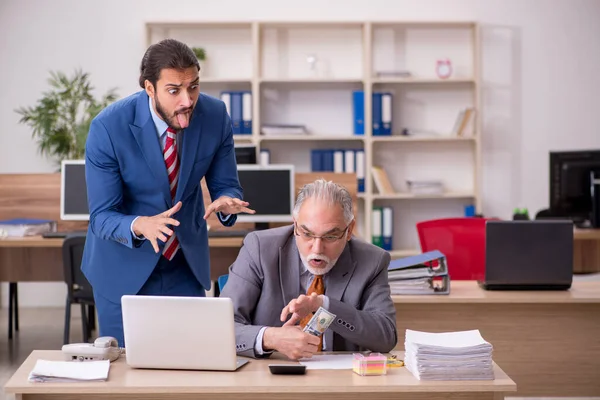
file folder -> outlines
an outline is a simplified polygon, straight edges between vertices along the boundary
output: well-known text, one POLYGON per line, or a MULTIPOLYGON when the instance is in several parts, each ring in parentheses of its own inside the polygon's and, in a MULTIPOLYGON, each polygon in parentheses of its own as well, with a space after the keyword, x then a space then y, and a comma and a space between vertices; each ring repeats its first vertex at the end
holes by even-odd
POLYGON ((355 164, 356 172, 358 183, 358 192, 361 193, 365 192, 365 157, 364 150, 357 150, 355 154, 355 164))
POLYGON ((388 277, 392 295, 397 294, 450 294, 450 277, 448 273, 447 262, 445 255, 439 251, 435 250, 415 256, 392 260, 388 268, 388 277))
POLYGON ((243 126, 242 117, 242 109, 243 105, 242 98, 242 92, 230 92, 231 100, 231 112, 232 126, 233 134, 242 134, 242 124, 243 126))
POLYGON ((241 134, 252 134, 252 92, 242 92, 242 123, 241 134))
POLYGON ((392 93, 383 93, 381 96, 381 135, 392 135, 392 93))
POLYGON ((383 247, 382 236, 382 207, 374 207, 372 211, 372 243, 379 247, 383 247))
POLYGON ((391 251, 393 246, 393 210, 391 206, 386 206, 382 208, 382 239, 383 249, 391 251))
POLYGON ((364 91, 353 91, 353 115, 354 119, 353 123, 354 127, 354 135, 364 135, 364 91))

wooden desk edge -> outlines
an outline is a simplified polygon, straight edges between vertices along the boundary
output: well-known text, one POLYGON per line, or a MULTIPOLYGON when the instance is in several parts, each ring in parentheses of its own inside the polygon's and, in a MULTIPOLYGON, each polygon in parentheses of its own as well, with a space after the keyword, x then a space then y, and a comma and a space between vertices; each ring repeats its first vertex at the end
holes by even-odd
MULTIPOLYGON (((243 386, 186 386, 182 387, 170 386, 124 387, 112 386, 108 382, 54 383, 36 383, 28 382, 27 377, 38 359, 61 359, 59 350, 34 350, 19 367, 7 382, 3 389, 8 394, 133 394, 142 394, 146 393, 159 394, 194 394, 201 388, 204 393, 227 394, 256 393, 279 393, 290 392, 287 386, 274 386, 268 385, 251 387, 243 386)), ((327 393, 439 393, 454 392, 460 387, 460 392, 465 393, 477 392, 488 393, 504 393, 517 391, 517 384, 494 362, 495 379, 491 381, 418 381, 415 377, 413 385, 364 385, 352 386, 344 385, 327 387, 327 393)), ((323 393, 323 386, 302 385, 294 388, 294 393, 323 393)), ((253 360, 249 362, 259 362, 267 366, 272 360, 253 360)), ((243 368, 239 371, 224 372, 222 374, 243 373, 243 368)), ((393 353, 403 354, 404 352, 393 351, 393 353)), ((124 364, 124 358, 117 361, 124 364)), ((347 373, 354 374, 349 369, 347 373)))
MULTIPOLYGON (((28 236, 30 237, 18 238, 6 238, 0 239, 0 248, 58 248, 62 247, 64 240, 63 238, 44 238, 41 236, 28 236)), ((209 237, 209 247, 218 248, 240 248, 243 242, 243 237, 209 237)))

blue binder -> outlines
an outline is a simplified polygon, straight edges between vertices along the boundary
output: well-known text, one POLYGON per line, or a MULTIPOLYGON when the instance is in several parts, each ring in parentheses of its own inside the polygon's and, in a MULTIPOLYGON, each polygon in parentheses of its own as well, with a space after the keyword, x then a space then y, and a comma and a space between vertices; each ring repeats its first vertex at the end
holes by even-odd
POLYGON ((231 98, 231 109, 232 107, 231 114, 232 123, 233 129, 232 127, 233 134, 241 134, 242 132, 243 121, 242 120, 242 114, 243 110, 242 105, 242 92, 230 92, 231 98))
POLYGON ((242 97, 242 121, 241 134, 252 134, 252 93, 249 91, 245 91, 241 93, 242 97))
POLYGON ((353 91, 353 101, 354 131, 354 135, 364 135, 364 91, 353 91))
POLYGON ((382 93, 374 92, 373 95, 373 108, 372 106, 373 112, 372 119, 373 127, 373 136, 378 136, 383 135, 382 118, 382 93))

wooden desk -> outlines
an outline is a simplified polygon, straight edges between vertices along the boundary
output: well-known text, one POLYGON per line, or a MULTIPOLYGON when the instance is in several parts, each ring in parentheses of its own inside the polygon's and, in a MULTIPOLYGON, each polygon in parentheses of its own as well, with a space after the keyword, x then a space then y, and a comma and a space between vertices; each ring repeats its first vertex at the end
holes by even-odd
POLYGON ((134 399, 287 399, 301 400, 312 399, 421 399, 503 399, 506 393, 516 391, 516 385, 498 366, 494 365, 495 381, 463 381, 445 382, 420 381, 414 378, 406 368, 389 369, 386 376, 371 376, 363 377, 355 374, 350 370, 308 370, 305 376, 271 375, 268 368, 268 363, 289 361, 253 360, 236 372, 151 370, 130 369, 122 358, 112 363, 107 382, 85 383, 28 383, 27 378, 37 359, 62 360, 61 352, 57 351, 34 351, 15 373, 5 386, 6 393, 17 395, 15 400, 134 399))
MULTIPOLYGON (((0 239, 0 282, 16 282, 33 281, 37 282, 64 281, 63 275, 62 246, 64 239, 58 238, 46 239, 39 236, 22 238, 10 238, 0 239)), ((209 238, 211 265, 211 279, 216 281, 219 276, 227 273, 229 267, 238 255, 243 239, 230 237, 226 238, 221 237, 217 238, 209 238)))
POLYGON ((575 229, 574 234, 574 273, 591 273, 600 272, 600 229, 575 229))
POLYGON ((397 326, 399 338, 397 349, 404 350, 404 335, 406 329, 436 332, 479 329, 483 337, 494 346, 493 358, 519 386, 516 396, 556 397, 589 396, 600 396, 600 282, 574 282, 572 289, 564 292, 486 291, 479 288, 474 281, 453 281, 451 285, 451 294, 446 296, 393 296, 397 314, 397 326))

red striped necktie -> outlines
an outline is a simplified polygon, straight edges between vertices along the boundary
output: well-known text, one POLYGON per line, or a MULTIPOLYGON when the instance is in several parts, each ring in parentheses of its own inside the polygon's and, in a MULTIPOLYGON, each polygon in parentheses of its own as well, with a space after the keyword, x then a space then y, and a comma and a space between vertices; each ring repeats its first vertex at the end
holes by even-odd
MULTIPOLYGON (((163 153, 169 180, 171 197, 174 202, 179 175, 179 163, 176 140, 176 131, 169 127, 167 130, 167 136, 165 146, 163 153)), ((172 260, 180 246, 179 242, 174 232, 172 236, 167 241, 163 250, 163 256, 169 260, 172 260)))

